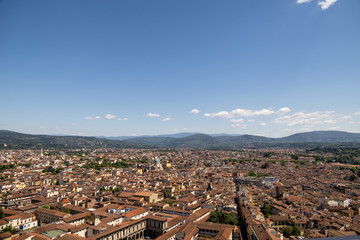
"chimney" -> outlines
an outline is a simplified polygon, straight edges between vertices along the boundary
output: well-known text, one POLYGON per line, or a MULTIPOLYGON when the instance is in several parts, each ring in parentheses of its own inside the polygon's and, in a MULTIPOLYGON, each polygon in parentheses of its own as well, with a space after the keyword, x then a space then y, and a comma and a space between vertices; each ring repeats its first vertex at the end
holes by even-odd
POLYGON ((100 220, 98 214, 95 214, 94 218, 93 225, 96 226, 100 223, 100 220))

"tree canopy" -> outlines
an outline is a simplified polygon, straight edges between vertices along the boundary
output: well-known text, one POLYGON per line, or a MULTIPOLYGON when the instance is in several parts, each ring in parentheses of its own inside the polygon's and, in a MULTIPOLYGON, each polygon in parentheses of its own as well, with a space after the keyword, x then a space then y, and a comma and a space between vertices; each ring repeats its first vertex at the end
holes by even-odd
POLYGON ((226 213, 217 209, 211 213, 210 219, 208 221, 215 223, 220 223, 225 224, 236 225, 238 224, 237 215, 233 213, 226 213))

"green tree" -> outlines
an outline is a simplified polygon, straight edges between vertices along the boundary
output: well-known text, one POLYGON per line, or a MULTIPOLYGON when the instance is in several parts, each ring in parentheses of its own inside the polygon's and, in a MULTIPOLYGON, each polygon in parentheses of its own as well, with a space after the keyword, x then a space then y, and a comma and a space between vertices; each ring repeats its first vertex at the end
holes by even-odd
POLYGON ((201 235, 201 238, 214 238, 210 235, 201 235))
POLYGON ((175 202, 170 200, 165 200, 165 203, 169 204, 169 206, 173 206, 171 205, 175 202))
POLYGON ((251 170, 251 171, 248 172, 248 176, 256 177, 257 176, 255 172, 251 170))
POLYGON ((220 223, 220 218, 219 220, 220 214, 220 212, 217 208, 215 211, 211 212, 210 218, 209 221, 215 223, 220 223))
POLYGON ((164 189, 163 191, 164 199, 168 198, 169 197, 167 191, 164 189))
POLYGON ((300 236, 301 234, 301 233, 300 229, 296 226, 295 227, 294 225, 292 234, 296 236, 300 236))
POLYGON ((70 214, 70 209, 66 208, 63 208, 62 212, 70 214))
POLYGON ((325 160, 324 156, 314 156, 315 161, 320 162, 324 162, 325 160))
POLYGON ((236 225, 238 224, 237 215, 232 213, 228 214, 225 214, 224 221, 225 224, 236 225))
POLYGON ((263 154, 263 157, 267 157, 265 158, 271 157, 272 153, 268 152, 267 152, 263 154))
POLYGON ((90 220, 93 221, 94 219, 94 217, 91 213, 89 216, 88 214, 85 218, 86 220, 90 220))
POLYGON ((50 209, 50 206, 46 205, 45 205, 43 206, 41 207, 45 209, 50 209))
POLYGON ((112 192, 114 193, 112 194, 117 193, 118 193, 122 190, 118 187, 117 187, 115 188, 114 188, 112 192))
POLYGON ((215 211, 211 212, 210 218, 208 221, 215 223, 220 223, 225 224, 236 225, 238 224, 237 215, 233 213, 231 213, 227 214, 217 209, 215 211))
POLYGON ((267 204, 263 204, 265 205, 261 208, 261 212, 264 214, 265 218, 268 218, 271 214, 272 216, 272 209, 271 205, 267 204))
POLYGON ((149 159, 145 156, 143 156, 140 162, 143 163, 148 163, 149 159))
POLYGON ((280 229, 280 230, 286 238, 288 238, 292 235, 293 231, 293 228, 290 226, 286 226, 280 229))
POLYGON ((350 181, 355 181, 358 177, 354 175, 350 176, 350 181))
POLYGON ((264 163, 261 167, 263 169, 264 169, 268 168, 270 164, 268 163, 270 162, 268 162, 264 163))
POLYGON ((4 218, 5 216, 4 212, 2 207, 0 205, 0 219, 4 218))
POLYGON ((31 163, 28 163, 24 164, 25 167, 28 168, 32 165, 31 163))
POLYGON ((12 234, 16 233, 15 232, 15 228, 14 230, 11 226, 7 226, 9 227, 4 228, 0 233, 9 232, 12 234))

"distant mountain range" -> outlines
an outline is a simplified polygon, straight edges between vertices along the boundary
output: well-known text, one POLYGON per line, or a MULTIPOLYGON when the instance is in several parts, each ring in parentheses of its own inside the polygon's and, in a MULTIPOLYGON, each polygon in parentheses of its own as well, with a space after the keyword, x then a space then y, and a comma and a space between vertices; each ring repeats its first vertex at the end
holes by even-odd
POLYGON ((7 148, 104 148, 112 147, 121 148, 174 148, 219 149, 234 149, 246 147, 303 147, 308 148, 341 143, 348 145, 355 144, 360 144, 360 134, 338 131, 318 131, 294 134, 283 138, 272 138, 250 135, 236 135, 218 134, 210 135, 198 133, 183 133, 164 135, 133 137, 91 137, 69 136, 30 135, 4 130, 0 130, 0 148, 4 148, 5 143, 7 148))
POLYGON ((109 137, 97 136, 95 137, 102 138, 113 140, 123 140, 135 138, 143 138, 162 137, 177 138, 181 138, 197 134, 200 134, 197 132, 180 132, 182 133, 171 134, 155 135, 151 135, 133 136, 123 136, 109 137))
MULTIPOLYGON (((155 135, 151 135, 133 136, 125 136, 109 137, 97 136, 98 138, 102 138, 114 140, 126 140, 134 138, 176 138, 182 138, 198 134, 202 134, 198 132, 180 132, 182 133, 171 134, 155 135)), ((220 136, 240 136, 240 134, 231 134, 220 133, 216 134, 207 134, 213 137, 220 136)))
POLYGON ((141 145, 129 142, 119 141, 99 138, 93 137, 69 136, 61 136, 39 135, 35 135, 19 133, 11 131, 4 130, 0 130, 0 149, 6 148, 23 149, 21 148, 28 149, 51 148, 61 149, 68 148, 109 148, 113 147, 122 148, 138 148, 142 147, 141 145))
POLYGON ((143 137, 129 138, 124 141, 140 144, 147 145, 154 147, 177 148, 181 147, 184 148, 195 148, 218 149, 223 149, 247 147, 308 147, 317 146, 330 143, 360 143, 360 133, 352 133, 337 131, 315 131, 313 132, 299 133, 281 138, 272 138, 250 135, 237 135, 239 136, 223 135, 214 136, 203 134, 195 134, 184 137, 178 138, 167 136, 168 137, 161 136, 143 137))

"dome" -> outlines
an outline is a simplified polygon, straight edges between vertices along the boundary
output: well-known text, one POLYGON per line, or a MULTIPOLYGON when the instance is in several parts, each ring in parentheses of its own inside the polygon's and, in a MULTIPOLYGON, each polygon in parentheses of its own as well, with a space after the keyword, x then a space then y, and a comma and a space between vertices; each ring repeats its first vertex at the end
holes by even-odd
POLYGON ((155 157, 154 163, 155 162, 156 163, 160 163, 160 161, 158 157, 155 157))

